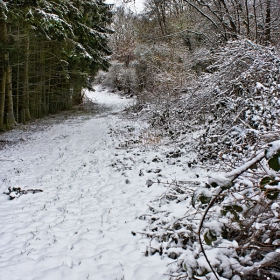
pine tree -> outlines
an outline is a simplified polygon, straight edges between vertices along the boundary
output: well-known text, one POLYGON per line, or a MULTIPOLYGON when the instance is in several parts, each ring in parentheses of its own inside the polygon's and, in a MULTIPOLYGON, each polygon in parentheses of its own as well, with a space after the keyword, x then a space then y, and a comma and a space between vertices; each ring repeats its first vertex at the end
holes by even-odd
POLYGON ((0 56, 1 64, 0 73, 1 81, 0 104, 0 130, 4 130, 6 126, 10 127, 14 123, 14 119, 19 122, 24 122, 30 119, 70 108, 73 104, 81 102, 81 94, 82 88, 89 86, 92 78, 99 69, 106 70, 109 65, 107 57, 110 53, 107 43, 107 37, 111 32, 108 27, 111 22, 111 16, 110 5, 105 4, 103 0, 90 1, 64 0, 47 1, 43 0, 13 1, 0 1, 0 56))

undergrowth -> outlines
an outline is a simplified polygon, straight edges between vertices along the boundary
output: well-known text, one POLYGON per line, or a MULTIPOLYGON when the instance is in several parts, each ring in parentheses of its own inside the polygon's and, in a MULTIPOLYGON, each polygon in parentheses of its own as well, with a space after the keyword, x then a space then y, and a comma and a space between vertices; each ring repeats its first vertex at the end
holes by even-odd
POLYGON ((139 106, 138 116, 142 114, 149 120, 151 128, 160 129, 163 137, 167 137, 181 149, 196 153, 198 163, 213 171, 211 177, 201 181, 192 183, 174 182, 168 185, 167 191, 149 206, 149 212, 141 217, 149 222, 147 228, 141 233, 150 238, 150 243, 147 247, 146 256, 157 253, 175 260, 169 265, 168 274, 171 279, 230 279, 234 280, 245 279, 280 279, 280 220, 279 176, 280 144, 279 140, 280 86, 280 56, 273 47, 266 47, 257 45, 248 40, 231 41, 214 55, 215 62, 207 68, 207 72, 202 75, 189 86, 180 90, 183 94, 174 98, 170 97, 165 99, 160 103, 139 106))

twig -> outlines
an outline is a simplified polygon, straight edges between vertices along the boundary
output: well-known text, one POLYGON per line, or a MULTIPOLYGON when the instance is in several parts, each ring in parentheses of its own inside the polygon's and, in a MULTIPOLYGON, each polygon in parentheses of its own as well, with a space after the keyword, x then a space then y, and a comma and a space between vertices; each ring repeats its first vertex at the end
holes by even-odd
MULTIPOLYGON (((220 189, 217 190, 217 193, 211 201, 207 207, 200 222, 198 232, 198 236, 201 249, 204 256, 207 262, 215 276, 217 280, 219 280, 219 278, 216 273, 209 260, 203 247, 201 237, 201 231, 203 224, 204 221, 210 209, 214 204, 223 191, 223 186, 220 186, 220 189)), ((253 165, 262 160, 265 156, 264 150, 256 156, 251 160, 242 165, 242 166, 235 169, 230 172, 226 173, 226 177, 231 180, 233 181, 234 180, 246 171, 253 165)))
POLYGON ((263 150, 262 152, 261 152, 251 160, 247 162, 241 166, 235 169, 230 172, 226 173, 226 177, 232 180, 234 180, 238 177, 243 173, 248 170, 251 166, 257 163, 262 160, 265 156, 265 154, 263 150))
POLYGON ((204 256, 207 262, 215 276, 217 280, 219 280, 219 278, 211 264, 207 256, 202 244, 201 235, 201 231, 203 224, 204 221, 208 212, 213 205, 216 201, 220 194, 222 193, 223 189, 221 188, 217 190, 217 194, 211 201, 207 207, 200 222, 198 232, 198 236, 201 249, 204 256))

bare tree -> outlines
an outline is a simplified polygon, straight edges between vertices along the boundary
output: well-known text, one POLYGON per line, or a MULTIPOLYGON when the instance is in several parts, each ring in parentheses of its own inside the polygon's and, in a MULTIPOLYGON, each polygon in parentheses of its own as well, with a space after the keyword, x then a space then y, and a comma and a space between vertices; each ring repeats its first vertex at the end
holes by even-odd
POLYGON ((208 20, 217 33, 221 35, 226 40, 233 38, 235 39, 239 36, 244 36, 250 39, 252 39, 259 43, 265 43, 270 42, 276 44, 279 36, 279 22, 280 2, 276 0, 249 0, 241 1, 217 0, 213 1, 203 0, 183 0, 204 18, 208 20))

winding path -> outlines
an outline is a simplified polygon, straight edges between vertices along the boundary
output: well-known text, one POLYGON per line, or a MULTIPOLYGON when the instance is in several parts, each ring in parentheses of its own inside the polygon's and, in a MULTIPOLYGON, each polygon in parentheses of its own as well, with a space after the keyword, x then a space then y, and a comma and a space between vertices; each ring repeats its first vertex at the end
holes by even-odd
MULTIPOLYGON (((139 234, 135 236, 130 233, 144 228, 144 222, 137 218, 146 211, 146 205, 152 197, 162 192, 159 186, 151 188, 145 187, 146 177, 139 177, 139 166, 137 162, 123 175, 111 166, 117 157, 128 156, 126 151, 116 150, 116 143, 109 133, 111 128, 123 121, 115 114, 109 114, 93 118, 83 117, 66 120, 62 123, 54 125, 45 131, 35 132, 31 139, 0 151, 0 280, 25 280, 42 279, 58 280, 62 279, 73 280, 91 279, 98 280, 122 279, 129 280, 168 279, 163 276, 167 260, 162 260, 157 254, 148 258, 143 254, 148 241, 139 234), (8 196, 1 193, 9 186, 27 189, 43 189, 42 193, 23 195, 15 200, 8 200, 8 196), (129 178, 130 184, 125 180, 129 178)), ((130 102, 105 92, 87 93, 89 97, 98 99, 97 101, 113 108, 113 113, 120 110, 130 102)))

